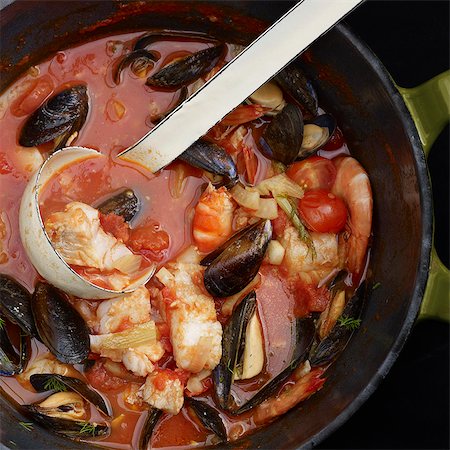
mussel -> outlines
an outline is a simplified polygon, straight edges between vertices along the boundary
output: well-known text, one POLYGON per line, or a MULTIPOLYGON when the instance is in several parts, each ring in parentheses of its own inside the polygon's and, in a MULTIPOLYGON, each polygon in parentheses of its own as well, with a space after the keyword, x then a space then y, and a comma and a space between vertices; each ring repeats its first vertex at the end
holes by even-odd
POLYGON ((57 374, 34 374, 30 376, 30 383, 37 392, 42 392, 54 390, 55 391, 65 391, 69 390, 75 392, 87 401, 94 405, 100 412, 107 416, 111 416, 111 410, 106 403, 102 396, 92 389, 85 383, 82 380, 57 374))
POLYGON ((144 49, 148 46, 155 42, 160 40, 175 39, 191 39, 197 41, 214 42, 215 38, 206 34, 201 32, 191 31, 188 32, 176 30, 154 30, 156 31, 151 31, 140 37, 136 42, 134 46, 134 50, 140 49, 144 49))
POLYGON ((227 435, 225 427, 223 422, 221 418, 216 409, 204 402, 202 402, 193 398, 188 398, 190 399, 185 399, 188 405, 192 410, 198 418, 205 428, 211 431, 219 437, 222 442, 227 440, 227 435))
POLYGON ((143 49, 139 49, 133 51, 129 53, 121 59, 115 66, 112 73, 113 80, 116 84, 120 84, 121 80, 121 74, 124 69, 130 66, 132 71, 137 75, 138 75, 143 71, 148 69, 151 64, 152 68, 154 63, 160 58, 160 54, 154 51, 150 51, 143 49))
POLYGON ((106 214, 113 213, 117 215, 122 216, 125 221, 128 222, 132 221, 133 219, 138 213, 140 209, 141 205, 139 198, 137 197, 132 189, 128 188, 122 191, 121 191, 110 198, 106 200, 96 207, 102 214, 106 214))
POLYGON ((85 122, 89 108, 88 101, 87 89, 85 85, 76 85, 66 89, 50 98, 45 103, 29 116, 21 130, 19 138, 19 144, 25 147, 32 147, 55 140, 55 150, 63 148, 70 136, 79 131, 85 122))
POLYGON ((296 159, 305 159, 325 145, 329 140, 333 134, 336 128, 336 120, 329 114, 323 114, 314 118, 313 120, 305 122, 303 135, 302 146, 296 159))
POLYGON ((262 262, 272 235, 272 226, 270 220, 263 220, 252 225, 242 230, 234 235, 226 242, 217 249, 208 255, 201 261, 201 265, 207 266, 204 275, 204 284, 208 292, 215 297, 228 297, 241 291, 245 286, 251 282, 256 275, 262 262))
POLYGON ((288 165, 295 161, 300 151, 302 145, 304 125, 302 112, 298 106, 293 104, 287 104, 279 114, 277 114, 265 129, 261 137, 259 142, 262 153, 269 158, 281 162, 286 165, 288 165))
POLYGON ((171 89, 177 89, 194 81, 202 75, 210 71, 217 63, 225 48, 224 44, 220 44, 208 48, 174 61, 170 63, 155 74, 147 78, 146 84, 152 87, 171 89))
POLYGON ((305 117, 312 118, 318 114, 318 102, 317 95, 311 83, 299 69, 293 65, 289 65, 278 74, 275 79, 281 86, 303 110, 305 117))
POLYGON ((256 308, 256 296, 253 290, 239 303, 223 330, 222 345, 223 349, 220 363, 214 370, 212 374, 213 378, 216 397, 220 406, 224 409, 229 409, 231 388, 233 382, 235 378, 236 368, 239 360, 240 352, 242 355, 242 348, 245 343, 243 342, 247 326, 251 318, 255 314, 256 308))
POLYGON ((8 318, 0 316, 0 376, 12 376, 21 373, 24 369, 29 358, 28 343, 26 335, 20 332, 19 339, 19 347, 17 352, 15 349, 6 330, 6 325, 8 318))
POLYGON ((34 321, 31 309, 31 295, 26 288, 12 278, 6 275, 0 274, 0 312, 4 315, 12 322, 18 325, 23 331, 25 333, 31 336, 37 336, 37 332, 34 321))
POLYGON ((151 118, 152 123, 156 125, 160 122, 183 103, 188 97, 188 91, 187 87, 183 86, 180 90, 179 95, 176 101, 167 111, 151 118))
POLYGON ((32 311, 38 333, 42 341, 47 347, 61 362, 71 364, 81 363, 87 359, 90 350, 89 337, 89 330, 82 317, 70 304, 56 288, 47 283, 39 282, 36 286, 32 301, 32 311))
POLYGON ((236 165, 231 157, 223 148, 218 146, 203 139, 199 139, 181 154, 178 158, 193 166, 223 177, 223 181, 218 185, 223 185, 229 188, 233 187, 238 181, 238 175, 236 165))
POLYGON ((148 411, 147 417, 141 432, 140 436, 138 450, 147 450, 153 431, 156 425, 160 419, 163 413, 162 411, 156 408, 151 407, 148 411))
MULTIPOLYGON (((336 359, 346 346, 354 330, 354 326, 349 326, 342 320, 338 320, 331 331, 326 338, 321 341, 310 353, 309 360, 312 367, 323 366, 330 364, 336 359)), ((351 319, 353 324, 359 319, 366 294, 366 282, 363 282, 346 304, 341 317, 344 319, 351 319)))

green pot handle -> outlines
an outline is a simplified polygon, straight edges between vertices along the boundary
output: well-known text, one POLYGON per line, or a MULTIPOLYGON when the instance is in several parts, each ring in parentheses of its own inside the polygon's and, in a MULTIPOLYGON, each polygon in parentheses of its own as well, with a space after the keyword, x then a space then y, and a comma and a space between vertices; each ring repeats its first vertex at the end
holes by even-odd
MULTIPOLYGON (((419 86, 410 89, 397 87, 406 104, 416 125, 425 155, 427 156, 434 142, 449 121, 450 115, 450 69, 419 86)), ((450 272, 440 260, 433 244, 428 280, 418 319, 435 318, 450 322, 450 272)))

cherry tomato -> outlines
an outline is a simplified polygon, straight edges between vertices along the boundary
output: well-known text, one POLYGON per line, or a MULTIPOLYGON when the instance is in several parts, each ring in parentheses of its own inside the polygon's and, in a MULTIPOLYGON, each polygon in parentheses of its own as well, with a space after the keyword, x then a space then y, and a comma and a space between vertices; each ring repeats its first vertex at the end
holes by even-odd
POLYGON ((320 156, 312 156, 304 160, 295 163, 287 170, 286 174, 293 180, 306 190, 315 189, 331 189, 336 177, 336 169, 332 161, 320 156))
POLYGON ((330 139, 322 148, 322 150, 329 151, 336 150, 343 146, 344 142, 344 138, 342 133, 339 128, 336 128, 333 134, 330 139))
POLYGON ((347 217, 347 210, 343 201, 327 190, 321 189, 315 189, 306 192, 303 198, 299 202, 299 213, 306 226, 312 231, 337 233, 343 229, 345 225, 347 217))

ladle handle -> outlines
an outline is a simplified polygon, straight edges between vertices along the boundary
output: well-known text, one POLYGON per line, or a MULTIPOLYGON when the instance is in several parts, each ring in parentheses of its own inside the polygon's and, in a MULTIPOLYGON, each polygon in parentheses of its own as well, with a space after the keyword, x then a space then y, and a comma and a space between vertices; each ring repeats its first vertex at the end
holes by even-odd
POLYGON ((292 60, 360 3, 362 0, 303 0, 298 3, 262 34, 188 99, 134 145, 120 154, 120 158, 137 163, 155 173, 175 159, 187 148, 202 136, 228 113, 240 104, 257 89, 276 74, 292 60))

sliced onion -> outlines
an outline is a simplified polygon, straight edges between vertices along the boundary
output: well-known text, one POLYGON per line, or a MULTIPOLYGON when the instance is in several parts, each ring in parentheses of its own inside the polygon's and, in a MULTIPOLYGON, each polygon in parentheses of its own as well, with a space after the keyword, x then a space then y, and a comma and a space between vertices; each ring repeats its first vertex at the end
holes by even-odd
POLYGON ((272 220, 278 218, 278 208, 276 200, 273 198, 260 198, 258 210, 254 214, 254 216, 264 219, 268 219, 272 220))
POLYGON ((256 188, 259 192, 262 195, 285 196, 296 198, 302 198, 304 193, 303 189, 296 183, 289 178, 286 174, 283 173, 267 179, 258 184, 256 188))
POLYGON ((257 211, 260 205, 260 195, 258 191, 254 188, 248 187, 244 187, 240 184, 235 185, 230 191, 232 195, 234 200, 241 206, 245 208, 257 211))
POLYGON ((285 249, 279 241, 275 240, 271 240, 268 246, 266 255, 266 259, 269 264, 276 265, 280 265, 282 262, 284 258, 285 253, 285 249))
POLYGON ((149 321, 143 324, 137 325, 124 331, 115 333, 110 333, 99 335, 90 335, 90 343, 92 348, 97 349, 101 348, 103 350, 118 350, 138 347, 144 345, 148 345, 154 343, 157 337, 156 326, 153 321, 149 321))

